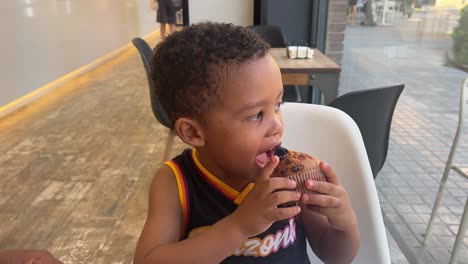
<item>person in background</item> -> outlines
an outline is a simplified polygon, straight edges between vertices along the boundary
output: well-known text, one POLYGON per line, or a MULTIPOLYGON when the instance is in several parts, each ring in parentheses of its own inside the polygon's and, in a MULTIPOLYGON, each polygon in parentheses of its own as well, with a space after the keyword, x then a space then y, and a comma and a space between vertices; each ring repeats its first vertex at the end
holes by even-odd
POLYGON ((355 25, 356 21, 357 9, 357 0, 348 0, 348 13, 351 19, 351 24, 354 25, 355 25))
POLYGON ((172 4, 171 0, 150 0, 151 8, 157 12, 156 22, 160 23, 160 27, 161 41, 165 40, 166 34, 166 26, 170 27, 169 28, 169 34, 173 33, 176 28, 176 11, 173 4, 172 4))
POLYGON ((414 13, 415 4, 415 0, 403 0, 403 15, 408 17, 406 18, 410 19, 411 18, 413 11, 414 13))

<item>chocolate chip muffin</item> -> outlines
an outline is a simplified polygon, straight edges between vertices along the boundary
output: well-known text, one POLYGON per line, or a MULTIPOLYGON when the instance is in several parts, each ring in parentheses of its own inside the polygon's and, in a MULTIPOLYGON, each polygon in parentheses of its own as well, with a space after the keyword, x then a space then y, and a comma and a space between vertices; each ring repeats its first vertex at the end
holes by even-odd
POLYGON ((302 193, 314 193, 305 187, 305 181, 308 180, 322 181, 326 181, 326 177, 319 168, 320 160, 313 157, 305 153, 298 152, 289 150, 286 154, 280 156, 280 162, 274 170, 271 177, 287 177, 296 181, 297 185, 296 190, 302 193))

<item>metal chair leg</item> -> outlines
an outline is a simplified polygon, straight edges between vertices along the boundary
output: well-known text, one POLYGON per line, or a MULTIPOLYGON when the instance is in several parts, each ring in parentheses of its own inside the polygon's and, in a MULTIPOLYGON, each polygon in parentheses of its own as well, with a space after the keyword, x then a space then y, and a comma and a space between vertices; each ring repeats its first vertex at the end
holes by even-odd
MULTIPOLYGON (((440 205, 441 199, 444 193, 445 189, 445 185, 447 181, 450 170, 451 164, 447 162, 447 166, 445 168, 444 172, 437 194, 436 199, 434 203, 431 215, 428 223, 423 241, 423 245, 425 245, 429 236, 438 208, 440 205)), ((451 158, 450 161, 451 163, 451 158)))
POLYGON ((451 264, 455 264, 457 261, 461 248, 462 244, 463 246, 465 233, 466 232, 468 225, 468 196, 465 203, 465 205, 462 218, 460 224, 457 234, 456 238, 449 263, 451 264))
POLYGON ((172 152, 172 147, 175 135, 175 131, 171 129, 170 128, 168 135, 166 143, 165 152, 163 159, 163 162, 168 161, 172 152))
POLYGON ((459 125, 456 134, 454 138, 450 152, 447 161, 438 191, 433 207, 430 219, 429 220, 424 239, 423 240, 423 245, 425 245, 428 237, 430 233, 435 216, 437 211, 440 204, 440 201, 443 195, 445 186, 446 183, 449 175, 450 169, 452 169, 452 165, 453 159, 457 146, 459 140, 459 136, 461 128, 460 123, 459 125))

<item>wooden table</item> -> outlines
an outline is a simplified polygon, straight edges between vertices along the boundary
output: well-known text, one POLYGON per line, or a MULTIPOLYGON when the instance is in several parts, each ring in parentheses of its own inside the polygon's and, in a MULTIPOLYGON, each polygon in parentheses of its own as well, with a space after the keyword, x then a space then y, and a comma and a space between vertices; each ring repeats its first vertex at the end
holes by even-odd
POLYGON ((268 52, 276 61, 280 68, 282 75, 283 85, 304 85, 316 87, 321 91, 324 96, 324 104, 327 104, 337 97, 338 93, 339 75, 341 71, 341 67, 317 49, 314 50, 314 55, 312 59, 290 59, 287 57, 285 48, 273 48, 268 52))

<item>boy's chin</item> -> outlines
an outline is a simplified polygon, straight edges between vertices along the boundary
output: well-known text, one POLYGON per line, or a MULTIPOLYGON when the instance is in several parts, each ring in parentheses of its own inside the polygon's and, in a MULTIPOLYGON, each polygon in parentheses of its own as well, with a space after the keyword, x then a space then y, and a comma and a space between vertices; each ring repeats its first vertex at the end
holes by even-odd
POLYGON ((256 167, 254 171, 256 171, 252 174, 249 174, 247 178, 248 178, 250 182, 255 182, 260 175, 261 171, 262 173, 262 168, 256 167))
POLYGON ((250 169, 246 170, 238 171, 238 174, 236 175, 243 175, 243 179, 250 182, 255 182, 259 176, 262 171, 262 168, 260 168, 255 164, 250 165, 250 169))
POLYGON ((236 175, 242 175, 241 177, 237 176, 238 180, 242 180, 240 179, 250 182, 255 182, 258 176, 260 171, 258 168, 254 167, 254 169, 247 170, 237 171, 236 175))

